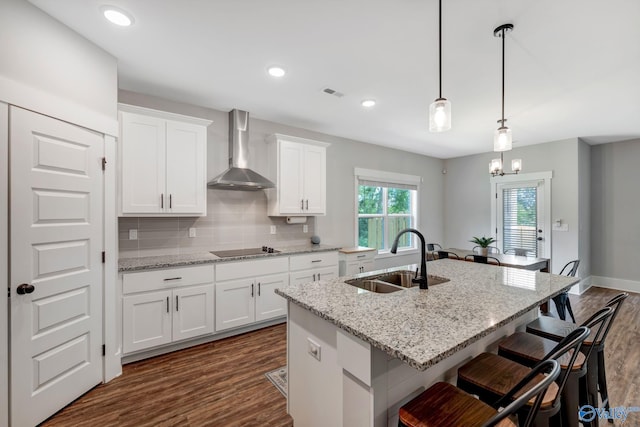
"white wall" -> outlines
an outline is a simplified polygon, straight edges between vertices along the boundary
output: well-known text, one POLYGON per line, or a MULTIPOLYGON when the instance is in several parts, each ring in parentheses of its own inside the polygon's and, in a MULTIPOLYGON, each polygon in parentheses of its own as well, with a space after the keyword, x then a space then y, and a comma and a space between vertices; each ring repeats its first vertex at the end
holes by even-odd
POLYGON ((640 159, 640 139, 595 146, 591 147, 591 272, 594 277, 593 284, 640 292, 640 222, 640 200, 638 186, 640 182, 640 170, 638 166, 640 159))
POLYGON ((117 135, 117 62, 115 58, 24 0, 1 0, 0 5, 0 70, 0 100, 87 127, 106 134, 117 135))
MULTIPOLYGON (((552 232, 552 247, 551 252, 552 272, 558 273, 565 263, 579 257, 578 238, 579 213, 578 158, 578 141, 576 138, 517 148, 505 154, 505 164, 510 165, 511 158, 523 158, 523 173, 552 171, 553 177, 551 181, 552 219, 561 218, 563 222, 569 225, 569 232, 552 232)), ((446 176, 444 183, 444 244, 449 247, 472 248, 472 244, 468 242, 472 236, 485 235, 495 235, 491 231, 491 212, 490 175, 488 171, 489 162, 497 153, 482 154, 445 160, 446 176)))
MULTIPOLYGON (((250 123, 249 164, 257 173, 268 174, 266 136, 276 133, 297 136, 331 143, 327 150, 327 215, 314 219, 313 227, 324 243, 343 247, 355 245, 355 185, 354 168, 368 168, 414 175, 423 177, 423 182, 420 186, 419 229, 423 231, 429 241, 442 241, 443 211, 442 205, 443 189, 442 160, 351 140, 267 121, 251 116, 250 123)), ((228 112, 189 105, 146 95, 120 90, 119 102, 209 119, 213 121, 208 130, 207 176, 210 180, 228 167, 228 112)), ((382 257, 376 261, 376 269, 417 262, 419 255, 382 257)), ((239 204, 244 200, 247 207, 262 215, 252 204, 262 203, 255 194, 240 192, 231 192, 239 204)))
MULTIPOLYGON (((579 139, 578 147, 579 193, 579 252, 578 257, 580 261, 578 276, 584 278, 591 276, 591 176, 591 147, 583 141, 579 139)), ((581 283, 582 287, 579 291, 584 290, 585 284, 581 283)))

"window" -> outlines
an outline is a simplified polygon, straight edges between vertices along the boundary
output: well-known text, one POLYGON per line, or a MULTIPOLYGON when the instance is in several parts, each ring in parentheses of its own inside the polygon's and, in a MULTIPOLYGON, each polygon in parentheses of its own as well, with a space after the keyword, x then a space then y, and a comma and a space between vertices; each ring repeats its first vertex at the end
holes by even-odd
POLYGON ((537 195, 538 191, 537 186, 529 186, 531 187, 508 188, 502 188, 502 222, 503 250, 516 249, 524 249, 529 254, 536 256, 538 251, 537 238, 538 221, 537 208, 537 195))
MULTIPOLYGON (((392 244, 398 232, 406 228, 416 228, 417 183, 406 183, 410 182, 419 182, 419 177, 411 177, 405 175, 368 171, 369 176, 359 175, 357 179, 357 245, 375 248, 383 252, 390 250, 392 244), (377 179, 369 175, 378 175, 377 179), (394 177, 397 182, 392 182, 394 177)), ((408 233, 400 238, 398 249, 416 249, 415 235, 408 233)))

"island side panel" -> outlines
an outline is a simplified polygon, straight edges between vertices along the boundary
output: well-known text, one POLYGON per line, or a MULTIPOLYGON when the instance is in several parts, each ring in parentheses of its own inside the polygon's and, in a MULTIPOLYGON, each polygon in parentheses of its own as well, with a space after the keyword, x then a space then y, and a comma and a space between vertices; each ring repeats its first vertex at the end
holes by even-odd
POLYGON ((337 360, 337 327, 295 304, 289 302, 288 341, 288 401, 289 413, 297 426, 321 427, 328 426, 342 427, 343 387, 342 370, 339 366, 337 360), (315 344, 320 348, 318 361, 309 351, 310 346, 315 344))

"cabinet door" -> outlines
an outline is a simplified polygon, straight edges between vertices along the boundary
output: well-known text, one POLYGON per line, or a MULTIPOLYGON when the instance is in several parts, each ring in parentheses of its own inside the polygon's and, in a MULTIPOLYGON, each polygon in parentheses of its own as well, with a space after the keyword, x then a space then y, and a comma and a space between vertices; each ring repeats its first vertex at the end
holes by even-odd
POLYGON ((165 128, 165 120, 126 112, 121 112, 121 122, 120 139, 122 162, 122 213, 163 213, 162 198, 166 202, 167 194, 165 194, 165 161, 166 157, 165 148, 166 135, 165 128))
POLYGON ((220 331, 245 325, 254 322, 255 318, 255 307, 254 296, 256 291, 254 283, 252 278, 246 279, 216 283, 215 288, 215 330, 220 331))
POLYGON ((125 354, 164 344, 170 343, 172 339, 171 315, 171 291, 159 291, 127 296, 123 297, 123 350, 125 354))
POLYGON ((361 263, 358 261, 352 261, 346 263, 346 270, 344 274, 347 275, 352 275, 357 274, 362 272, 361 267, 361 263))
POLYGON ((255 320, 259 321, 287 315, 287 308, 286 299, 278 295, 273 291, 277 288, 281 288, 289 283, 289 274, 280 274, 278 275, 273 275, 260 277, 255 279, 257 286, 257 294, 255 310, 255 320))
POLYGON ((281 141, 279 149, 279 185, 277 189, 279 193, 280 214, 298 214, 303 212, 303 181, 304 177, 303 166, 303 146, 302 144, 285 141, 281 141))
POLYGON ((365 260, 360 263, 362 268, 361 272, 366 272, 373 271, 375 262, 374 260, 365 260))
POLYGON ((330 280, 334 279, 338 277, 338 267, 336 266, 334 267, 330 267, 318 269, 315 272, 316 277, 316 281, 325 280, 330 280))
POLYGON ((180 214, 206 214, 206 127, 199 125, 170 121, 166 121, 166 166, 167 198, 164 210, 169 213, 180 214))
POLYGON ((326 214, 326 148, 310 145, 306 145, 304 151, 304 187, 305 213, 314 214, 326 214))
POLYGON ((214 333, 214 284, 175 289, 173 292, 173 301, 174 305, 173 318, 173 341, 185 339, 207 334, 214 333))

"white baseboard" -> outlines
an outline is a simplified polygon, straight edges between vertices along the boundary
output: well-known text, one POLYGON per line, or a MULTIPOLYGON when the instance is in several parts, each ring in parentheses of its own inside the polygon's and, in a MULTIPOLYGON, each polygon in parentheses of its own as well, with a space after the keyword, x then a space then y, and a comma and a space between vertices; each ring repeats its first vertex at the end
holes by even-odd
POLYGON ((593 285, 592 280, 592 276, 588 277, 580 280, 580 282, 572 287, 569 291, 570 294, 578 295, 582 295, 585 292, 593 285))
POLYGON ((590 276, 591 282, 591 286, 595 286, 605 288, 637 293, 640 293, 640 281, 636 281, 630 280, 613 278, 597 276, 590 276))

